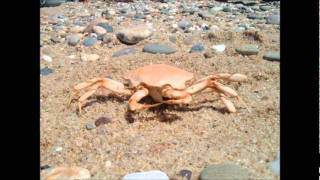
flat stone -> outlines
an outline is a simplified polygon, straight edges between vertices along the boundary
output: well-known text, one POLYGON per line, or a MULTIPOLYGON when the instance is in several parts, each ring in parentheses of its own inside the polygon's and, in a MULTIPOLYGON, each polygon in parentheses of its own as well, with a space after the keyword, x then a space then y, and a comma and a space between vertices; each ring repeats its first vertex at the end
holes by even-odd
POLYGON ((219 44, 221 45, 214 45, 211 47, 215 52, 220 53, 224 52, 224 51, 226 47, 224 44, 219 44))
POLYGON ((247 45, 243 45, 237 48, 236 47, 236 52, 237 52, 243 55, 257 55, 259 51, 258 46, 253 44, 245 44, 247 45))
POLYGON ((213 180, 234 179, 245 180, 249 180, 249 174, 247 170, 237 165, 227 164, 221 164, 217 165, 211 165, 207 167, 201 172, 200 176, 200 180, 213 180))
POLYGON ((142 40, 147 38, 151 36, 152 34, 152 32, 150 28, 146 25, 141 24, 139 25, 133 25, 122 28, 116 35, 117 37, 122 43, 132 45, 130 44, 135 44, 142 40))
POLYGON ((197 52, 201 52, 205 50, 203 49, 205 49, 203 44, 202 43, 199 43, 195 44, 191 47, 190 52, 191 53, 197 52))
POLYGON ((156 43, 152 44, 148 44, 144 46, 143 51, 144 52, 146 52, 154 54, 170 54, 176 52, 176 49, 164 44, 156 43))
POLYGON ((169 177, 163 172, 155 170, 152 171, 140 172, 128 174, 123 177, 122 180, 169 180, 169 177))
POLYGON ((83 44, 84 46, 89 47, 95 45, 97 43, 97 39, 93 37, 86 37, 88 38, 84 39, 83 44))
POLYGON ((266 23, 269 24, 280 25, 280 15, 271 15, 267 17, 266 20, 267 20, 266 23))
POLYGON ((87 130, 91 130, 97 127, 92 123, 87 123, 85 126, 87 130))
POLYGON ((106 31, 110 33, 111 32, 113 32, 113 28, 110 24, 106 23, 98 23, 97 26, 99 26, 103 27, 106 31))
POLYGON ((271 61, 280 61, 280 52, 278 51, 268 51, 263 57, 263 59, 271 61))
POLYGON ((40 75, 45 76, 49 75, 49 74, 53 73, 53 70, 50 68, 46 67, 41 69, 40 70, 40 75))
POLYGON ((95 33, 99 36, 100 35, 102 35, 108 32, 102 27, 100 26, 93 26, 93 28, 92 28, 94 33, 95 33))
POLYGON ((89 179, 91 176, 90 172, 87 169, 79 167, 54 167, 56 168, 51 168, 44 170, 41 172, 41 176, 43 180, 80 180, 89 179))
POLYGON ((136 49, 131 47, 127 48, 125 48, 118 51, 114 53, 113 53, 112 57, 117 57, 127 55, 132 54, 136 52, 136 49))

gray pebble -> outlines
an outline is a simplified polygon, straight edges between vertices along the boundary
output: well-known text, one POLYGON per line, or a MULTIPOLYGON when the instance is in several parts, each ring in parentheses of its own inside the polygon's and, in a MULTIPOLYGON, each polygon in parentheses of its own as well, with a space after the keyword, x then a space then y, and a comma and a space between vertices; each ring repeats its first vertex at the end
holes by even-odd
POLYGON ((85 126, 87 130, 91 130, 95 128, 96 128, 95 124, 91 123, 87 123, 85 126))
POLYGON ((259 51, 258 46, 253 44, 245 44, 247 45, 243 45, 237 48, 236 47, 236 52, 237 52, 243 55, 257 55, 259 51))
POLYGON ((146 52, 154 54, 170 54, 176 52, 176 49, 164 44, 156 43, 152 43, 154 44, 148 44, 144 46, 143 51, 144 52, 146 52))
POLYGON ((199 52, 205 51, 203 50, 205 49, 203 44, 201 43, 196 43, 198 44, 194 44, 191 48, 190 53, 199 52))
POLYGON ((272 24, 279 25, 280 23, 280 15, 271 15, 267 17, 266 20, 267 20, 267 24, 272 24))
POLYGON ((96 45, 97 39, 93 37, 89 37, 85 39, 84 38, 83 44, 84 46, 89 47, 94 45, 95 43, 96 45))
POLYGON ((41 69, 40 70, 40 75, 45 76, 49 75, 49 74, 53 73, 53 70, 50 68, 46 67, 41 69))
POLYGON ((278 51, 270 51, 266 53, 263 57, 263 59, 273 61, 280 61, 280 52, 278 51))
POLYGON ((78 44, 80 40, 80 36, 76 35, 69 35, 69 37, 68 35, 66 39, 68 44, 72 46, 74 46, 78 44))
POLYGON ((237 165, 227 164, 220 164, 218 165, 211 165, 207 167, 201 172, 200 176, 200 180, 217 180, 230 179, 249 180, 249 174, 247 170, 237 165))
POLYGON ((127 48, 125 48, 118 51, 114 53, 113 53, 112 57, 117 57, 126 55, 131 54, 136 52, 136 49, 135 49, 131 47, 127 48))
POLYGON ((106 23, 99 23, 96 25, 102 27, 108 32, 113 32, 113 28, 110 24, 106 23))

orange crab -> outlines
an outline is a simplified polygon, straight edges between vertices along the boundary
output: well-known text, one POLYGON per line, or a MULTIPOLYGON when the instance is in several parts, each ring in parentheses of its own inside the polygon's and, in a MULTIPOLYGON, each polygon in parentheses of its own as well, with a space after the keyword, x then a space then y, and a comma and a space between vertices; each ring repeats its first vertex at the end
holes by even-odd
POLYGON ((79 114, 87 99, 91 96, 100 88, 108 89, 117 94, 128 96, 131 96, 129 100, 129 111, 136 111, 143 110, 163 104, 189 104, 192 100, 192 95, 207 89, 217 92, 220 98, 229 112, 237 112, 233 104, 227 97, 236 97, 239 101, 241 99, 235 90, 221 84, 218 80, 224 80, 236 82, 246 81, 247 77, 241 74, 234 74, 224 73, 214 74, 197 81, 194 85, 191 85, 194 79, 193 73, 188 72, 179 68, 164 64, 151 64, 134 70, 125 75, 124 79, 128 82, 125 86, 123 83, 107 78, 94 78, 86 82, 81 83, 73 87, 75 94, 79 94, 80 90, 84 89, 86 91, 83 95, 79 97, 78 102, 79 114), (142 104, 138 101, 147 96, 151 96, 153 100, 157 102, 156 104, 142 104))

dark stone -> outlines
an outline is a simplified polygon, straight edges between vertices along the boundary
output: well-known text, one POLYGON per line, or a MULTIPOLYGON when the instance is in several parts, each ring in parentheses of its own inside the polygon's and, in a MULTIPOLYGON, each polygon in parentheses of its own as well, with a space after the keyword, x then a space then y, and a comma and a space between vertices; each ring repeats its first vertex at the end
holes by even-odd
POLYGON ((40 75, 45 76, 49 75, 49 74, 53 73, 53 70, 47 67, 40 69, 40 75))
POLYGON ((181 170, 179 173, 179 175, 187 179, 188 180, 190 180, 192 175, 192 172, 189 170, 181 170))
POLYGON ((106 23, 99 23, 96 25, 102 27, 108 32, 113 32, 113 28, 110 24, 106 23))
POLYGON ((194 45, 193 45, 190 51, 190 53, 197 52, 201 52, 205 50, 203 49, 205 49, 203 44, 202 43, 198 43, 194 45))
POLYGON ((95 122, 95 126, 97 127, 101 125, 111 123, 111 119, 107 117, 102 117, 98 118, 95 122))

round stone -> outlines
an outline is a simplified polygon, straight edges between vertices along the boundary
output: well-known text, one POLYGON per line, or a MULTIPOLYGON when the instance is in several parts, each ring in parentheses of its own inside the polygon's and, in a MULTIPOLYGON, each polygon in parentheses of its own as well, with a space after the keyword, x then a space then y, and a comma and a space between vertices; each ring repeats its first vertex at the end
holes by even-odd
POLYGON ((74 35, 70 35, 66 37, 67 43, 72 46, 74 46, 78 44, 80 40, 80 36, 75 34, 74 35))
POLYGON ((147 38, 151 36, 152 35, 152 31, 151 30, 147 25, 142 25, 142 24, 140 25, 133 25, 126 27, 122 28, 116 35, 118 39, 122 42, 126 44, 135 44, 142 40, 147 38))
POLYGON ((211 165, 207 167, 201 172, 200 176, 200 180, 217 180, 230 179, 234 179, 249 180, 249 174, 247 170, 237 165, 227 164, 222 164, 218 165, 211 165))
POLYGON ((183 19, 184 20, 182 20, 177 23, 178 27, 184 30, 190 28, 192 26, 191 22, 188 21, 183 19))
POLYGON ((94 45, 95 43, 96 45, 97 39, 94 37, 89 37, 85 39, 84 38, 83 44, 84 46, 89 47, 94 45))
POLYGON ((144 52, 146 52, 154 54, 170 54, 176 52, 176 49, 164 44, 156 43, 152 44, 148 44, 144 46, 143 51, 144 52))

